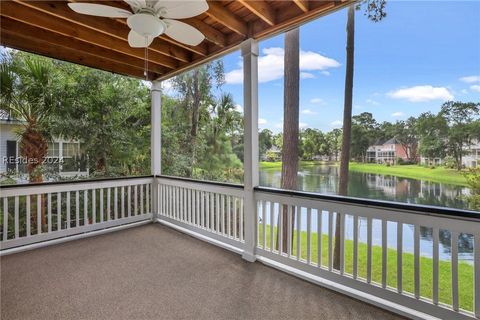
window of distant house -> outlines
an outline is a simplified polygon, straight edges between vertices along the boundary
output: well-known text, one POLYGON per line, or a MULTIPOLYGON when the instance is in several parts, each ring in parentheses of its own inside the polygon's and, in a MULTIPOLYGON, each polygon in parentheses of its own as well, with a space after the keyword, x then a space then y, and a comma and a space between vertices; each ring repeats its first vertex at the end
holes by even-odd
POLYGON ((47 158, 45 162, 45 167, 47 171, 54 172, 58 172, 59 170, 60 145, 58 142, 52 142, 48 144, 47 158))
POLYGON ((63 150, 62 158, 63 162, 62 167, 62 171, 78 171, 80 166, 81 157, 81 153, 80 144, 78 143, 63 143, 63 150))

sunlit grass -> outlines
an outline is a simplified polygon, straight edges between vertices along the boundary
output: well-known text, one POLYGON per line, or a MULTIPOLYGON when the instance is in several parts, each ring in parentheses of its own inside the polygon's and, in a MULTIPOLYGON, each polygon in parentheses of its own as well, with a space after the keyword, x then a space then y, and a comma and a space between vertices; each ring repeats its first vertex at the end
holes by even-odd
MULTIPOLYGON (((474 274, 473 266, 464 262, 460 262, 458 266, 458 279, 459 305, 461 309, 472 311, 474 290, 473 284, 474 274)), ((451 265, 450 261, 445 261, 441 260, 439 264, 439 302, 450 305, 452 302, 451 265)), ((433 259, 426 257, 420 257, 420 295, 425 298, 432 298, 433 259)), ((414 293, 414 255, 411 253, 403 253, 402 260, 402 284, 404 292, 414 293)), ((397 289, 397 250, 389 248, 387 252, 387 285, 397 289)), ((372 251, 372 282, 381 283, 382 277, 382 248, 379 246, 373 246, 372 251)), ((367 272, 367 244, 359 241, 358 246, 358 276, 362 278, 366 278, 367 272)), ((345 256, 345 273, 353 274, 353 240, 346 240, 344 248, 345 256)), ((314 265, 318 263, 318 237, 317 233, 311 232, 311 261, 314 265)), ((322 266, 328 267, 328 235, 322 233, 322 266)), ((307 260, 307 231, 300 232, 301 250, 300 258, 307 260)), ((267 224, 266 231, 266 247, 269 251, 271 244, 270 235, 271 227, 267 224)), ((263 245, 263 225, 259 223, 258 230, 259 245, 263 245)), ((294 230, 292 256, 296 257, 297 252, 296 248, 297 232, 294 230)), ((275 251, 277 249, 276 244, 277 230, 275 226, 273 238, 275 251)))

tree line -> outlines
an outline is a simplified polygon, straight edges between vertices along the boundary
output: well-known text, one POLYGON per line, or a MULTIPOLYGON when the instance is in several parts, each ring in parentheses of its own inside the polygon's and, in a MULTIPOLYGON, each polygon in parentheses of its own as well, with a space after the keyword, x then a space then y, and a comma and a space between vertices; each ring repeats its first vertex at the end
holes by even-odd
MULTIPOLYGON (((381 144, 390 139, 395 138, 396 142, 401 145, 407 157, 406 163, 414 164, 419 162, 420 156, 430 159, 448 159, 447 163, 460 170, 462 166, 462 158, 468 151, 468 146, 480 141, 480 103, 470 102, 449 101, 444 103, 438 113, 426 112, 422 113, 417 117, 410 117, 405 120, 400 120, 393 123, 388 121, 378 122, 370 112, 364 112, 352 117, 352 132, 350 148, 350 160, 366 162, 368 148, 376 144, 381 144)), ((307 128, 300 131, 299 136, 299 159, 304 160, 313 160, 321 157, 330 161, 338 161, 338 157, 341 152, 342 129, 336 129, 326 132, 313 128, 307 128)), ((280 159, 278 153, 271 151, 273 147, 282 151, 283 133, 274 134, 270 129, 263 129, 259 135, 259 148, 262 159, 269 161, 276 161, 280 159)))
MULTIPOLYGON (((1 58, 0 71, 1 89, 0 108, 8 113, 12 119, 21 120, 22 126, 16 131, 19 141, 19 155, 29 160, 26 168, 30 182, 41 182, 47 177, 51 179, 64 179, 51 171, 43 162, 48 153, 48 145, 57 137, 81 142, 82 161, 86 159, 91 177, 141 175, 150 174, 150 103, 149 84, 139 80, 14 50, 4 52, 1 58)), ((172 79, 173 93, 162 96, 162 161, 164 174, 204 179, 241 182, 243 178, 243 116, 237 109, 232 96, 222 90, 224 79, 223 63, 219 60, 200 67, 172 79)))

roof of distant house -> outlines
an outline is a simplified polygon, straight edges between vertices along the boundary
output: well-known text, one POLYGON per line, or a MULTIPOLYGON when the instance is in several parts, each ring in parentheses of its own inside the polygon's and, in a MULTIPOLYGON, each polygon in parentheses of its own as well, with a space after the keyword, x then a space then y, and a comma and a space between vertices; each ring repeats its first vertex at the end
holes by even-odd
POLYGON ((10 113, 5 110, 1 109, 0 110, 0 123, 5 124, 16 124, 23 123, 23 121, 13 118, 10 114, 10 113))

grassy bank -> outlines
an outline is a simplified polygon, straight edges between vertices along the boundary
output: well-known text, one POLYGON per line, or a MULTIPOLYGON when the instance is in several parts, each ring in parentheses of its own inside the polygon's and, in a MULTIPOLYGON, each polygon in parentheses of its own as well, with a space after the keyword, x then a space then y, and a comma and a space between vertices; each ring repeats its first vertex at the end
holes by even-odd
POLYGON ((466 181, 463 175, 459 171, 452 169, 448 169, 444 167, 437 167, 433 169, 427 167, 416 165, 399 165, 387 167, 386 165, 376 164, 354 163, 350 163, 350 171, 370 173, 374 173, 397 176, 407 178, 417 179, 441 183, 466 186, 466 181))
MULTIPOLYGON (((404 165, 388 166, 380 164, 362 163, 351 162, 350 165, 350 171, 355 172, 371 173, 396 176, 400 177, 423 180, 428 181, 463 186, 467 186, 465 178, 461 173, 456 170, 443 167, 437 167, 433 169, 427 167, 416 165, 404 165)), ((281 168, 281 162, 260 162, 260 168, 265 169, 277 169, 281 168)), ((325 164, 324 162, 306 161, 301 161, 300 164, 303 167, 325 164)))
MULTIPOLYGON (((474 292, 473 283, 473 279, 474 273, 473 266, 467 263, 460 262, 458 267, 459 295, 459 302, 460 308, 467 310, 473 310, 473 296, 474 292)), ((449 261, 440 261, 439 266, 439 301, 446 304, 451 304, 452 300, 451 293, 451 265, 449 261)), ((421 257, 420 262, 420 293, 422 297, 428 298, 432 298, 432 287, 433 259, 426 257, 421 257)), ((414 256, 410 253, 403 253, 402 260, 403 264, 402 271, 402 285, 404 291, 414 293, 414 256)), ((393 249, 388 249, 387 256, 387 285, 394 288, 397 288, 397 251, 393 249)), ((382 251, 380 246, 374 246, 372 249, 372 282, 381 283, 382 275, 382 251)), ((367 244, 359 242, 358 247, 358 276, 366 279, 367 259, 367 244)), ((345 272, 351 274, 353 269, 353 240, 346 240, 345 245, 345 272)), ((318 258, 317 233, 312 233, 311 242, 311 259, 313 263, 318 263, 318 258)), ((322 235, 322 265, 328 267, 328 235, 322 235)), ((307 233, 304 231, 300 233, 301 247, 301 258, 306 260, 307 256, 307 233)), ((270 226, 266 225, 266 238, 267 248, 269 251, 270 245, 270 226)), ((258 232, 260 244, 263 244, 263 231, 261 223, 258 232)), ((296 255, 296 245, 297 233, 294 231, 293 251, 293 255, 296 255)), ((276 227, 274 230, 274 243, 277 235, 276 227)))

